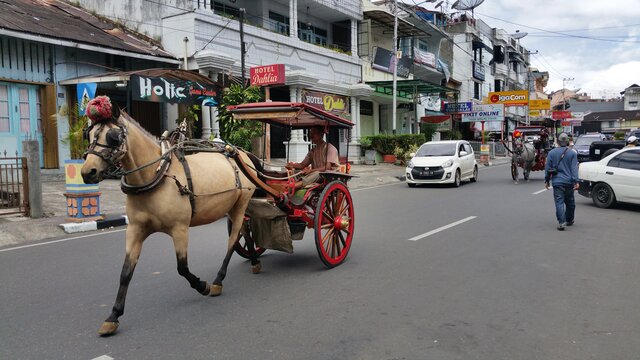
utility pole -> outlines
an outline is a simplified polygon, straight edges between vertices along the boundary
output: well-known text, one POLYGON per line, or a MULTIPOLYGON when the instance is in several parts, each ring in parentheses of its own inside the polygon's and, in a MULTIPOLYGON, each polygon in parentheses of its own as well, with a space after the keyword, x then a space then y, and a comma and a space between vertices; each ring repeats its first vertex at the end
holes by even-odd
POLYGON ((397 101, 396 97, 397 87, 397 70, 398 60, 397 56, 398 28, 398 7, 397 0, 394 0, 394 24, 393 47, 392 61, 393 63, 393 89, 392 112, 392 130, 393 134, 396 134, 397 101))
POLYGON ((244 8, 239 8, 239 25, 240 39, 241 45, 240 43, 241 55, 241 67, 242 87, 244 90, 246 82, 245 75, 246 77, 245 70, 245 52, 244 31, 243 27, 245 10, 244 8))

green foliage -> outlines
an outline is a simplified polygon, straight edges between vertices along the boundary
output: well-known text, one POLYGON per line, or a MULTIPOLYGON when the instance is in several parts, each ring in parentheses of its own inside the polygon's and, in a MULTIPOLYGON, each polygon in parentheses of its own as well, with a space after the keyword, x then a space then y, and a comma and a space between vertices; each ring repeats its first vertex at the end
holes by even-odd
POLYGON ((462 139, 462 133, 458 130, 453 130, 449 131, 445 131, 441 132, 441 140, 458 140, 462 139))
POLYGON ((424 134, 426 142, 431 140, 433 135, 437 130, 437 126, 436 124, 428 123, 421 123, 420 126, 420 133, 424 134))
POLYGON ((624 140, 625 138, 625 132, 621 131, 616 131, 613 136, 614 140, 624 140))
POLYGON ((235 120, 232 114, 227 110, 228 106, 241 104, 258 102, 262 100, 262 95, 259 87, 252 86, 245 89, 240 85, 232 84, 228 89, 224 91, 219 108, 220 137, 226 141, 249 150, 250 148, 251 139, 262 134, 261 124, 257 121, 235 120))
POLYGON ((400 160, 402 164, 406 164, 408 160, 410 160, 411 156, 410 155, 411 153, 415 153, 419 150, 419 145, 414 144, 410 144, 408 148, 404 149, 399 147, 396 147, 394 151, 394 156, 395 154, 397 160, 400 160))
MULTIPOLYGON (((69 131, 62 136, 61 142, 69 146, 71 159, 81 159, 83 154, 88 147, 89 143, 83 137, 83 131, 87 128, 89 120, 86 115, 80 116, 78 114, 78 104, 75 104, 71 111, 67 114, 69 123, 69 131)), ((49 117, 57 121, 58 114, 54 114, 49 117)))
POLYGON ((187 132, 186 134, 187 138, 193 138, 197 121, 198 121, 201 108, 199 105, 191 105, 187 110, 180 118, 176 119, 176 124, 180 125, 184 119, 186 120, 187 126, 187 132))
POLYGON ((362 150, 368 150, 373 149, 372 144, 371 138, 367 136, 363 136, 360 140, 360 145, 362 150))
POLYGON ((398 148, 402 149, 406 151, 411 145, 415 145, 419 146, 426 141, 424 134, 401 134, 399 135, 375 135, 367 137, 370 139, 372 148, 383 154, 394 154, 395 149, 398 148))

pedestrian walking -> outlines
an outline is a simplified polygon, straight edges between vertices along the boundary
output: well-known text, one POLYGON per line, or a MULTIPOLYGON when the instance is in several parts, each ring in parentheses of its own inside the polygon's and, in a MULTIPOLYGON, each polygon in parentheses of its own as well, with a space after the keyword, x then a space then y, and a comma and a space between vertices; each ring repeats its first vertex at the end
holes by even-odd
POLYGON ((569 137, 564 133, 559 135, 557 140, 559 147, 550 151, 547 157, 545 168, 545 188, 549 189, 552 184, 556 212, 556 217, 559 225, 557 229, 564 232, 565 226, 570 226, 574 224, 575 216, 575 203, 574 190, 579 189, 578 176, 578 170, 577 153, 568 147, 569 143, 569 137))

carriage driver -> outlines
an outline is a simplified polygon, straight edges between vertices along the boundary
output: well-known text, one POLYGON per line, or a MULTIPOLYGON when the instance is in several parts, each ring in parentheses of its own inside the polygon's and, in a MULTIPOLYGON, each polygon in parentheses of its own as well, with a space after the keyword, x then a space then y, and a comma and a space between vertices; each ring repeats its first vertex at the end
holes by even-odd
POLYGON ((309 129, 309 137, 315 148, 311 149, 302 162, 298 163, 291 162, 287 163, 285 167, 290 170, 295 169, 302 169, 300 174, 305 175, 301 180, 296 182, 295 187, 296 190, 316 182, 320 179, 320 172, 325 171, 336 170, 339 166, 338 150, 333 145, 324 141, 324 130, 322 126, 316 126, 309 129))

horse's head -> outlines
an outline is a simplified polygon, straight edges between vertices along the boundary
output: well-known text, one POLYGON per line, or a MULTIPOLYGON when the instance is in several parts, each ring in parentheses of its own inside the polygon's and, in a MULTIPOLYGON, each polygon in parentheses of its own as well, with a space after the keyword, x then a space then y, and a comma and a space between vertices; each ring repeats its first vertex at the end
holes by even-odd
POLYGON ((85 160, 81 172, 84 182, 88 184, 97 183, 103 180, 105 172, 110 168, 114 167, 124 156, 127 152, 127 129, 120 117, 120 110, 116 107, 112 110, 110 100, 106 97, 102 96, 90 101, 87 107, 87 115, 91 120, 91 124, 84 132, 84 137, 89 143, 88 149, 83 156, 85 160))

